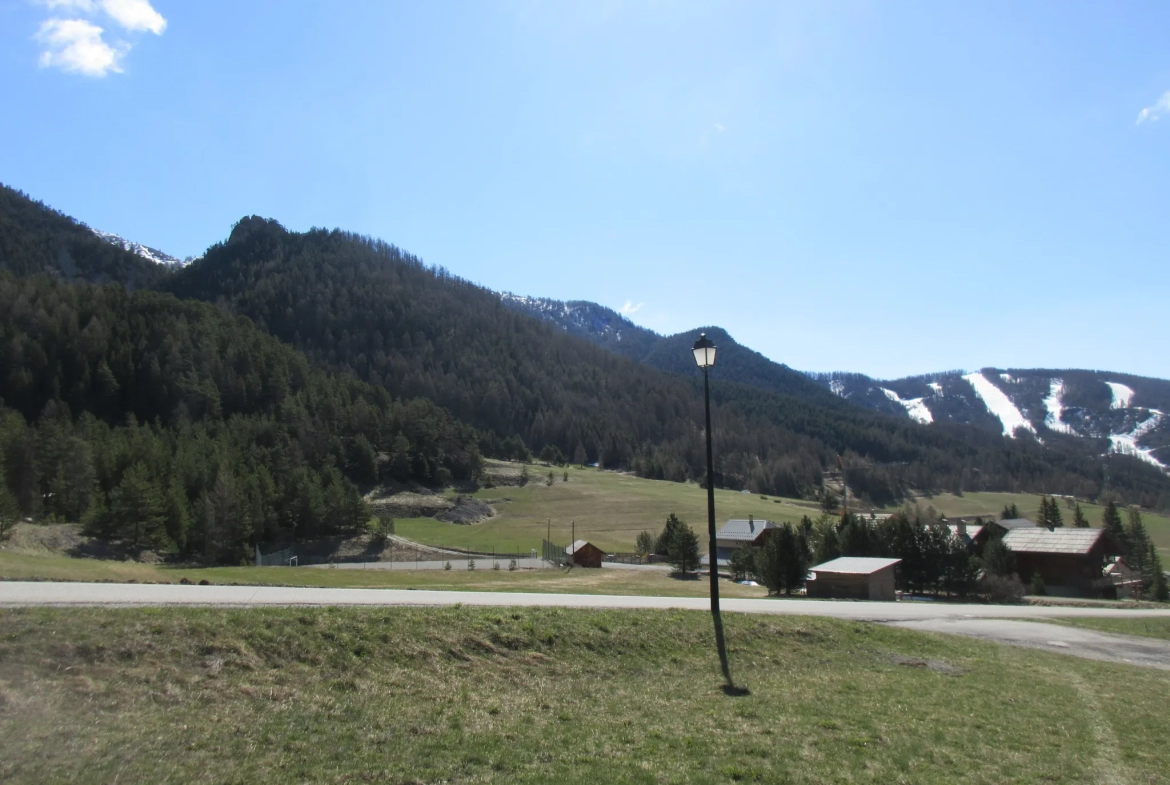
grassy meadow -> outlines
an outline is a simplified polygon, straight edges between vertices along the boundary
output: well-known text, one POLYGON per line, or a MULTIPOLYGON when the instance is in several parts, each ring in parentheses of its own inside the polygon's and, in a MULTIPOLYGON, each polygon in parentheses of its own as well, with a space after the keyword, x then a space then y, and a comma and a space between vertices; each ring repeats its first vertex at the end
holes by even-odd
POLYGON ((733 698, 721 692, 708 615, 694 612, 601 612, 548 609, 166 609, 0 609, 0 780, 7 783, 352 782, 667 783, 1156 783, 1167 782, 1170 678, 1164 671, 1095 662, 965 639, 834 620, 726 616, 733 674, 751 694, 733 698))
MULTIPOLYGON (((425 544, 474 550, 523 551, 538 549, 549 528, 554 542, 569 544, 573 529, 569 522, 576 521, 576 537, 588 540, 606 551, 632 551, 638 531, 659 532, 672 511, 702 534, 706 526, 706 491, 697 485, 643 479, 629 475, 589 468, 568 468, 569 482, 562 481, 564 470, 535 465, 529 468, 533 480, 523 487, 500 487, 481 489, 472 495, 491 504, 499 514, 494 519, 471 526, 445 523, 431 518, 404 518, 396 521, 397 533, 425 544), (554 482, 547 486, 544 481, 549 471, 554 471, 554 482)), ((804 515, 818 516, 819 506, 809 501, 716 490, 716 522, 753 515, 760 519, 796 522, 804 515)), ((967 493, 960 497, 948 493, 917 499, 921 505, 931 505, 946 515, 982 515, 998 518, 1004 506, 1014 502, 1025 516, 1035 519, 1040 499, 1037 494, 967 493)), ((1165 558, 1170 558, 1170 517, 1145 512, 1142 519, 1165 558)), ((1100 525, 1102 506, 1081 505, 1093 525, 1100 525)), ((1062 514, 1071 524, 1071 512, 1061 503, 1062 514)))
POLYGON ((1061 618, 1057 623, 1097 630, 1101 632, 1155 638, 1170 641, 1170 617, 1156 617, 1148 618, 1061 618))

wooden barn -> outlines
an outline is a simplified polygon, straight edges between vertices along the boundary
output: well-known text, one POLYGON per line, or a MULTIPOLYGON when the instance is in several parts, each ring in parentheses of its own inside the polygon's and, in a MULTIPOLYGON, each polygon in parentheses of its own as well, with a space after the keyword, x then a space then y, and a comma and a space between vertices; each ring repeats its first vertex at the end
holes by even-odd
POLYGON ((584 540, 577 540, 565 550, 566 554, 576 566, 592 568, 601 568, 604 554, 599 548, 584 540))
POLYGON ((1105 567, 1113 557, 1122 554, 1122 549, 1104 529, 1082 528, 1059 528, 1053 529, 1034 527, 1014 529, 1006 534, 1003 541, 1015 555, 1019 576, 1025 584, 1030 583, 1034 574, 1039 573, 1049 591, 1054 593, 1087 596, 1094 594, 1105 567))
POLYGON ((895 569, 900 559, 862 557, 841 557, 811 568, 811 578, 805 582, 808 597, 892 601, 896 599, 895 580, 895 569))

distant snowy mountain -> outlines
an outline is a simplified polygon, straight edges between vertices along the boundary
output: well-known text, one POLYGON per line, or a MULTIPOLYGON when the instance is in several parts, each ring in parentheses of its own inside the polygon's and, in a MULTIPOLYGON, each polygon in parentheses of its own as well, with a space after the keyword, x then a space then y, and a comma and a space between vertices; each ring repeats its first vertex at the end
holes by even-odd
POLYGON ((179 269, 194 261, 194 258, 179 259, 156 249, 123 238, 117 235, 91 228, 92 232, 101 239, 148 260, 173 269, 179 269))
POLYGON ((502 293, 501 299, 508 307, 549 321, 564 331, 585 338, 619 354, 672 373, 694 373, 688 348, 700 329, 705 330, 720 348, 719 378, 811 400, 828 393, 856 405, 902 417, 927 426, 940 426, 950 423, 969 424, 1013 438, 1029 438, 1048 443, 1067 438, 1089 443, 1095 451, 1128 454, 1170 473, 1170 381, 1100 371, 987 368, 973 374, 958 370, 894 380, 879 380, 857 373, 800 373, 740 345, 720 328, 700 328, 673 336, 663 336, 636 325, 612 309, 588 301, 560 301, 502 293))
POLYGON ((919 422, 962 422, 999 430, 1010 438, 1060 439, 1069 437, 1101 440, 1106 451, 1130 455, 1170 471, 1170 381, 1101 371, 987 368, 973 374, 954 371, 932 375, 884 381, 853 373, 821 374, 810 375, 836 395, 869 408, 892 412, 891 403, 903 408, 907 416, 919 422))

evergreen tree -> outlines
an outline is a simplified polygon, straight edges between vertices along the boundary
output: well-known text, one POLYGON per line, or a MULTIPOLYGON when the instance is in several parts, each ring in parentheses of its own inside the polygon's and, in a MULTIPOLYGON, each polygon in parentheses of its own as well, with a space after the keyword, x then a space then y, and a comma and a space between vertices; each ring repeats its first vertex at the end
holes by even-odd
POLYGON ((1150 542, 1144 526, 1140 512, 1135 506, 1128 509, 1128 522, 1125 530, 1127 550, 1126 555, 1126 561, 1132 569, 1146 575, 1150 542))
POLYGON ((982 555, 982 564, 987 573, 999 576, 1009 577, 1016 573, 1016 564, 1015 555, 1002 539, 997 538, 987 542, 982 555))
POLYGON ((1074 511, 1074 526, 1078 528, 1088 528, 1090 524, 1078 502, 1075 506, 1074 511))
POLYGON ((671 544, 682 532, 686 527, 684 523, 673 512, 668 515, 666 523, 663 530, 657 539, 654 546, 654 553, 664 555, 669 555, 671 544))
POLYGON ((1170 601, 1170 588, 1161 561, 1154 544, 1149 542, 1146 562, 1147 566, 1146 579, 1149 585, 1149 595, 1157 601, 1162 602, 1170 601))
POLYGON ((1110 498, 1103 512, 1102 521, 1102 527, 1122 549, 1122 553, 1129 553, 1128 540, 1116 502, 1110 498))
MULTIPOLYGON (((677 530, 669 543, 667 555, 670 562, 676 570, 685 575, 698 569, 700 557, 699 550, 699 539, 691 528, 683 523, 677 530)), ((712 555, 712 569, 718 569, 714 561, 716 556, 712 555)))
POLYGON ((110 495, 109 517, 113 531, 134 550, 162 547, 166 544, 165 512, 160 492, 145 465, 137 462, 126 471, 121 481, 110 495))
POLYGON ((1008 520, 1019 519, 1021 516, 1018 507, 1014 502, 1009 505, 1006 505, 1000 516, 1002 520, 1008 520))
POLYGON ((786 522, 771 531, 764 545, 755 554, 755 572, 759 580, 774 594, 784 593, 790 594, 804 584, 809 565, 808 544, 797 529, 786 522))

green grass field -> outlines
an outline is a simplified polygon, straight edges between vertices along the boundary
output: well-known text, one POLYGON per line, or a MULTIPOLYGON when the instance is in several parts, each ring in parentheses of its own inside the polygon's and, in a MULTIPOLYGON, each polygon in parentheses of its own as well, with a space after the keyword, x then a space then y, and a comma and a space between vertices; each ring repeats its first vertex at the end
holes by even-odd
MULTIPOLYGON (((568 468, 570 482, 562 482, 562 469, 555 470, 555 482, 547 487, 541 479, 550 469, 536 465, 529 469, 534 480, 524 487, 500 487, 480 490, 473 495, 491 503, 498 513, 497 518, 472 526, 445 523, 429 518, 409 518, 396 521, 397 533, 426 544, 475 550, 524 551, 538 548, 550 527, 553 542, 568 544, 572 533, 571 521, 576 521, 576 535, 607 551, 632 551, 638 531, 660 532, 669 513, 674 512, 702 535, 706 526, 706 491, 696 485, 650 480, 597 469, 568 468)), ((796 522, 804 515, 816 516, 820 509, 812 502, 719 490, 716 494, 716 516, 719 524, 731 518, 745 518, 750 514, 761 519, 796 522)), ((984 515, 997 518, 1005 505, 1015 502, 1025 516, 1036 518, 1040 496, 1028 494, 970 493, 961 496, 942 494, 918 500, 948 515, 984 515)), ((1142 515, 1146 526, 1165 558, 1170 559, 1170 518, 1150 513, 1142 515)), ((1099 525, 1103 508, 1095 505, 1081 505, 1094 525, 1099 525)), ((1062 513, 1071 524, 1071 512, 1061 505, 1062 513)))
POLYGON ((726 616, 733 672, 751 695, 731 698, 720 692, 709 618, 705 613, 568 611, 551 609, 166 609, 0 609, 0 780, 6 783, 353 782, 664 783, 1159 783, 1170 769, 1167 674, 970 640, 832 620, 726 616))

